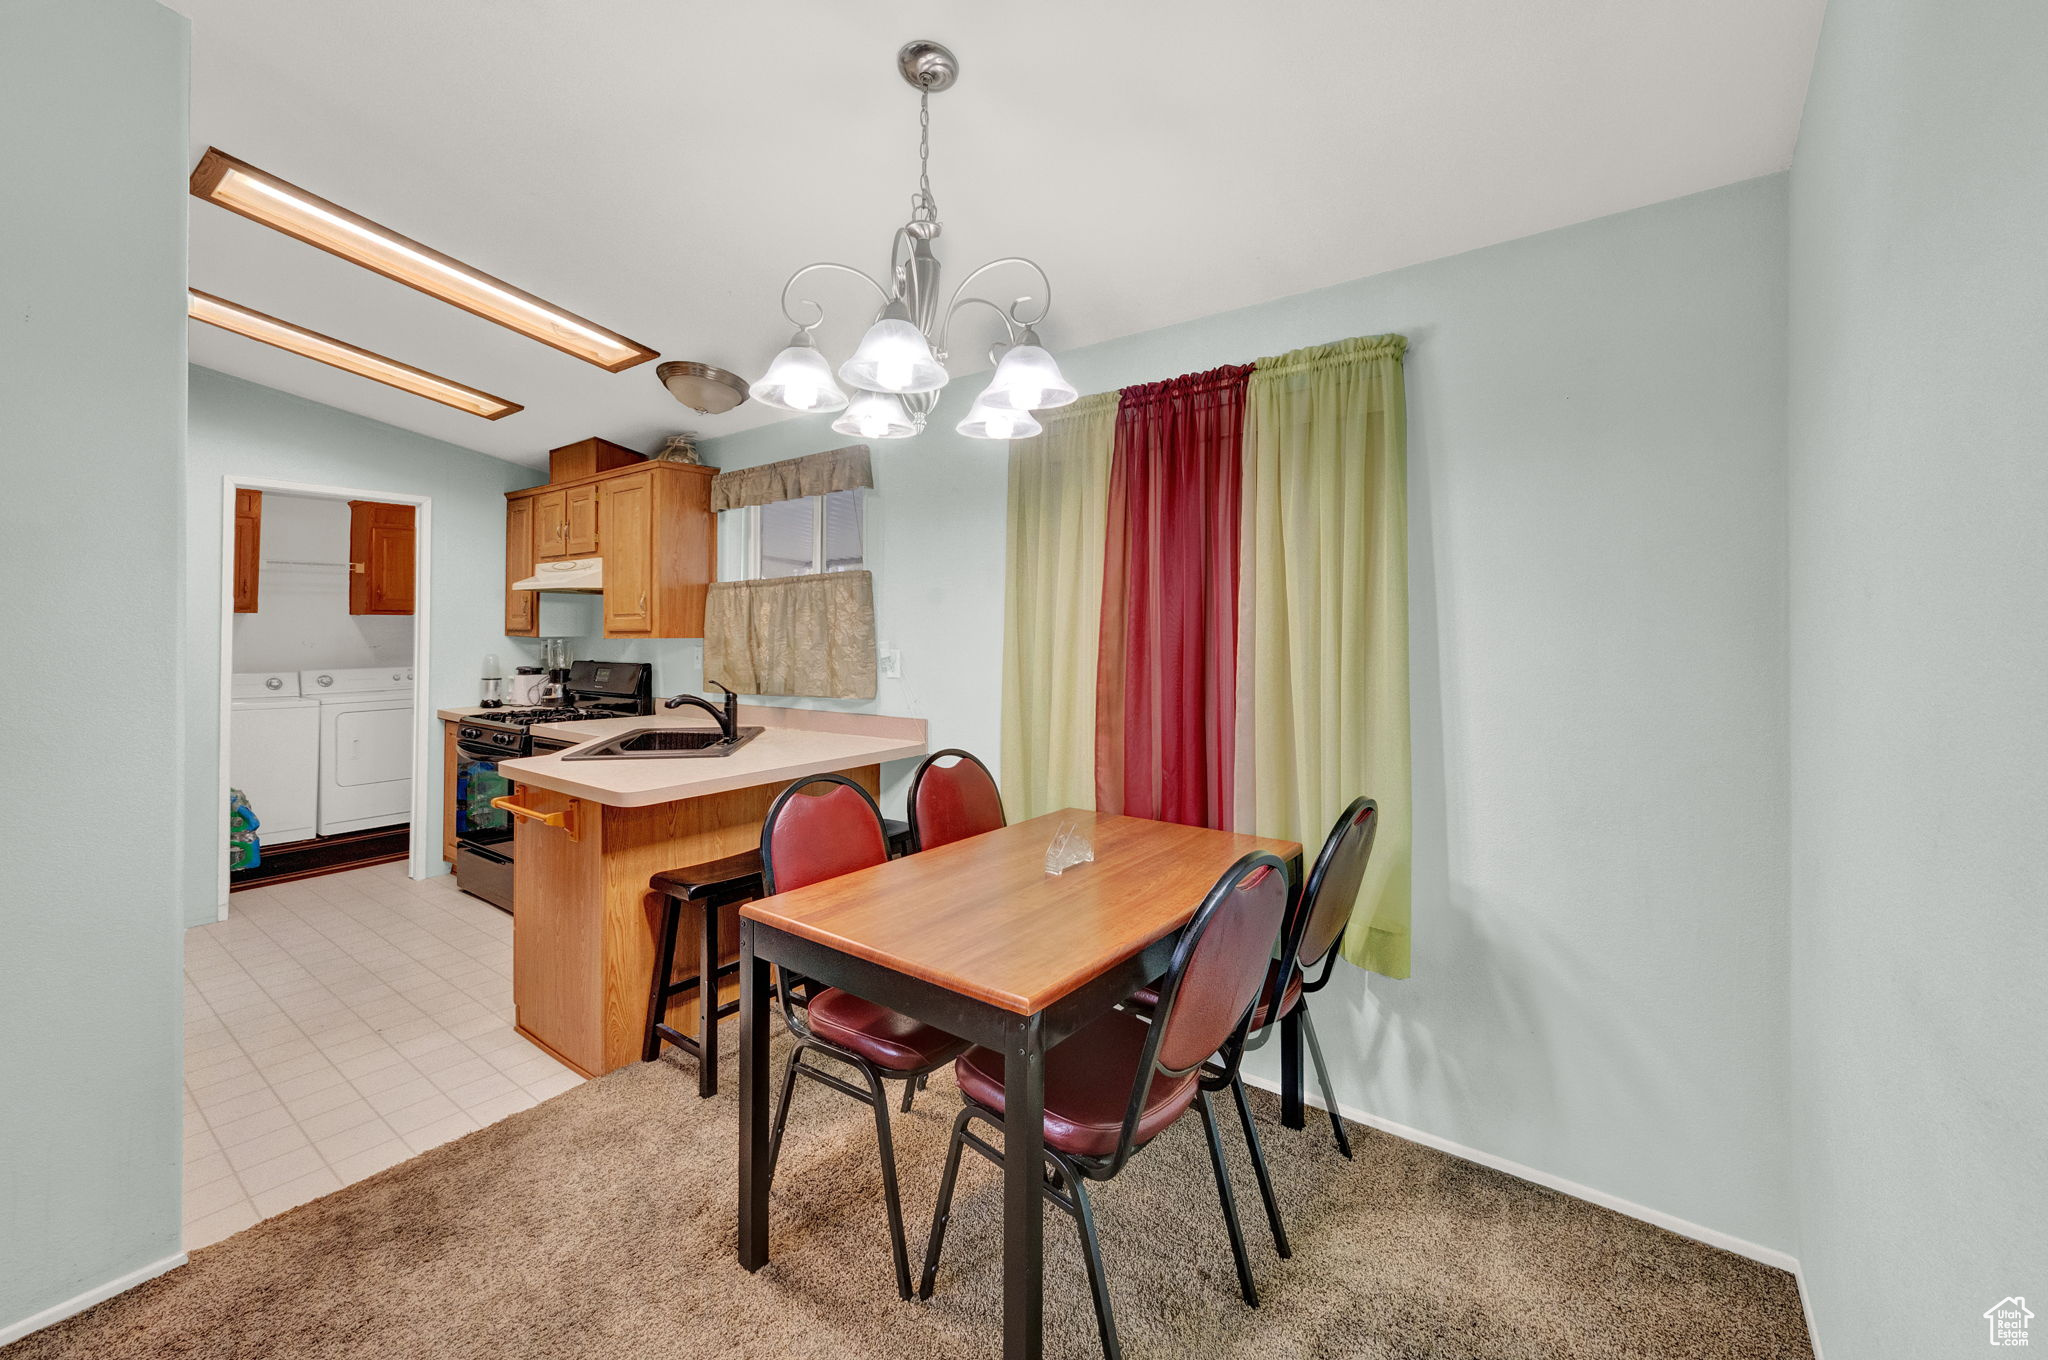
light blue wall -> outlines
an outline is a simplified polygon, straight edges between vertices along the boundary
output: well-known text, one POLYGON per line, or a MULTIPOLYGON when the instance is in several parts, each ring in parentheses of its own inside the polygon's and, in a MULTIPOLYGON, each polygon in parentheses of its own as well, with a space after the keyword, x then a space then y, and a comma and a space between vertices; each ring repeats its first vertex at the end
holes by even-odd
MULTIPOLYGON (((190 439, 184 498, 189 529, 184 592, 192 625, 186 655, 188 763, 185 782, 190 800, 186 834, 193 846, 206 847, 217 839, 214 805, 219 724, 223 485, 227 477, 269 479, 382 493, 430 496, 431 503, 431 636, 427 642, 434 708, 475 705, 483 656, 496 652, 507 668, 533 651, 531 641, 506 639, 503 632, 504 492, 544 480, 542 473, 208 369, 190 368, 190 439)), ((192 925, 216 919, 218 865, 209 854, 198 854, 186 874, 185 919, 192 925)), ((426 832, 438 846, 440 831, 440 745, 434 741, 425 804, 426 832)))
MULTIPOLYGON (((1355 335, 1408 334, 1417 829, 1415 979, 1395 983, 1346 968, 1318 1010, 1344 1103, 1769 1248, 1789 1251, 1794 1237, 1785 1171, 1786 751, 1784 388, 1785 184, 1779 175, 1309 294, 1064 354, 1065 371, 1086 393, 1355 335)), ((949 432, 978 382, 964 381, 918 439, 877 444, 867 530, 881 636, 903 648, 904 678, 882 681, 874 709, 929 717, 933 742, 998 753, 1004 548, 1005 449, 949 432)), ((713 460, 732 468, 843 444, 820 419, 796 419, 711 444, 713 460)), ((695 684, 696 643, 633 644, 661 661, 663 685, 695 684)))
POLYGON ((1791 477, 1793 749, 1793 1021, 1802 1268, 1828 1360, 1928 1360, 1985 1353, 1987 1307, 2021 1293, 2038 1313, 2034 1346, 2048 1338, 2048 1028, 2041 975, 2048 950, 2048 404, 2048 9, 2034 0, 1834 0, 1828 12, 1792 177, 1791 477))
POLYGON ((181 999, 178 876, 180 857, 180 512, 183 471, 187 21, 147 0, 3 0, 0 12, 0 328, 0 443, 9 485, 0 505, 0 552, 16 585, 0 598, 0 621, 15 700, 45 716, 12 726, 0 793, 0 1216, 0 1340, 42 1311, 175 1259, 179 1249, 181 999), (93 713, 87 721, 60 718, 75 698, 93 713))

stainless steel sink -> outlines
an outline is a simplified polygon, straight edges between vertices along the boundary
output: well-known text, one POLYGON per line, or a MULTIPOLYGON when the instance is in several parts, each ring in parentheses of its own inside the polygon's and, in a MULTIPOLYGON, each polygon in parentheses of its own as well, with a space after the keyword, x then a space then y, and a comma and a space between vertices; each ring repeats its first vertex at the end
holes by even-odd
POLYGON ((651 727, 632 730, 606 740, 563 753, 562 760, 641 758, 712 758, 728 756, 765 730, 758 726, 741 726, 732 740, 727 741, 716 728, 651 727))

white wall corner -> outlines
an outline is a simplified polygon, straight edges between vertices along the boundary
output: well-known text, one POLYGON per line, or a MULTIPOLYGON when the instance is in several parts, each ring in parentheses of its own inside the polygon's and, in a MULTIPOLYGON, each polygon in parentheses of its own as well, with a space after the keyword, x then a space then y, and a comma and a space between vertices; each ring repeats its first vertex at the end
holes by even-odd
MULTIPOLYGON (((1344 1119, 1470 1161, 1616 1212, 1716 1248, 1798 1276, 1798 1259, 1785 1252, 1753 1243, 1622 1198, 1354 1108, 1340 1103, 1337 1110, 1344 1119)), ((1277 1094, 1279 1089, 1276 1080, 1244 1073, 1246 1083, 1277 1094)), ((1327 1108, 1321 1101, 1305 1091, 1304 1103, 1319 1111, 1327 1108)))
POLYGON ((0 1326, 0 1348, 20 1339, 72 1316, 186 1263, 187 1256, 183 1251, 123 1275, 18 1321, 0 1326))

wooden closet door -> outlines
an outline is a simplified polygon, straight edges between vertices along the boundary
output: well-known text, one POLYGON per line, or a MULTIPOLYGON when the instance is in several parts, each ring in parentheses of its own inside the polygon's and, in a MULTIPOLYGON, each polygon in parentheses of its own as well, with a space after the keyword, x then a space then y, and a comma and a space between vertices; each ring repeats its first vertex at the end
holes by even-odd
POLYGON ((233 611, 238 612, 258 612, 261 557, 261 532, 262 492, 238 488, 235 494, 235 528, 233 562, 233 611))
POLYGON ((415 607, 415 510, 413 506, 351 500, 350 561, 350 614, 355 615, 411 615, 415 607))

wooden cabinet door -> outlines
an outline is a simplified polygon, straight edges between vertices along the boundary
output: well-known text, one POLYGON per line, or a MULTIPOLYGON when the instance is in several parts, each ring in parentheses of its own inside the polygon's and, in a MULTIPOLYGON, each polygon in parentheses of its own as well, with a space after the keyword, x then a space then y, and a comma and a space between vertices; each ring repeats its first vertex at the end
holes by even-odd
POLYGON ((533 591, 510 589, 511 583, 532 576, 534 568, 534 498, 522 497, 507 501, 505 629, 507 635, 537 635, 537 596, 533 591))
POLYGON ((644 636, 652 632, 655 551, 652 474, 644 474, 603 482, 602 513, 604 528, 604 571, 603 604, 605 636, 644 636))
POLYGON ((411 615, 415 606, 415 507, 367 501, 351 501, 350 556, 350 614, 355 615, 411 615))
POLYGON ((233 610, 238 613, 258 611, 261 558, 261 530, 262 492, 238 488, 235 494, 235 528, 233 562, 233 610))
POLYGON ((569 556, 567 549, 567 536, 566 491, 552 491, 533 497, 535 558, 542 561, 560 560, 569 556))
POLYGON ((564 519, 565 523, 564 545, 565 555, 570 558, 584 558, 598 555, 600 551, 600 492, 597 483, 568 488, 565 493, 564 519))
POLYGON ((460 759, 456 743, 457 724, 444 721, 443 765, 442 849, 444 860, 453 865, 457 854, 457 810, 456 801, 460 759))

